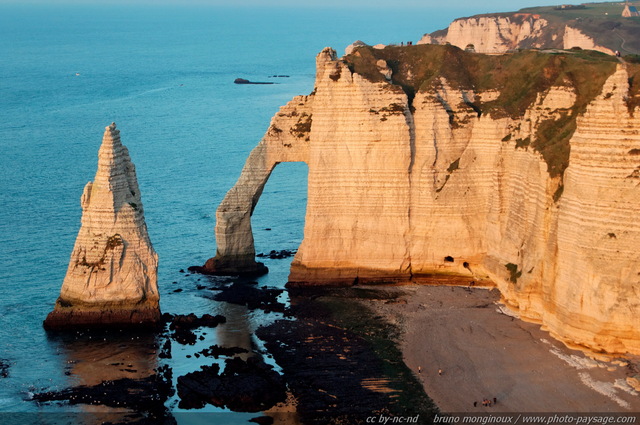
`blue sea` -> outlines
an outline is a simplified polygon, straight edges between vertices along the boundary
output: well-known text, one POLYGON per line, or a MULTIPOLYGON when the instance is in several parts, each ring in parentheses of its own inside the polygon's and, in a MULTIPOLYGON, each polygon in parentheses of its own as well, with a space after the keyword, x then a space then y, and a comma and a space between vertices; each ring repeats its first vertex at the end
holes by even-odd
MULTIPOLYGON (((0 412, 42 412, 83 410, 79 406, 38 405, 28 400, 30 392, 63 388, 110 378, 107 365, 121 360, 141 372, 167 362, 178 376, 199 368, 199 360, 187 357, 196 348, 175 346, 172 360, 158 360, 146 341, 83 340, 74 342, 46 336, 41 324, 57 298, 80 223, 80 198, 84 185, 93 178, 97 165, 97 153, 105 126, 116 122, 137 170, 150 236, 160 259, 159 280, 163 313, 222 313, 231 320, 205 337, 206 347, 225 338, 252 339, 251 330, 279 315, 242 311, 207 298, 195 286, 202 277, 179 272, 192 265, 201 265, 215 253, 215 209, 238 177, 248 153, 259 142, 273 114, 294 95, 309 94, 314 87, 315 55, 326 46, 332 46, 342 55, 346 46, 359 39, 371 44, 417 41, 423 33, 446 27, 453 18, 476 10, 379 8, 353 9, 139 6, 0 6, 0 10, 0 358, 9 364, 9 377, 0 378, 0 412), (234 85, 235 77, 258 81, 273 81, 274 85, 234 85)), ((306 199, 306 164, 280 164, 271 177, 253 217, 257 253, 297 248, 302 238, 306 199)), ((261 285, 284 288, 291 259, 265 261, 271 272, 258 280, 261 285)), ((231 422, 246 423, 246 415, 229 415, 231 422)), ((167 403, 171 410, 178 411, 176 396, 167 403)))

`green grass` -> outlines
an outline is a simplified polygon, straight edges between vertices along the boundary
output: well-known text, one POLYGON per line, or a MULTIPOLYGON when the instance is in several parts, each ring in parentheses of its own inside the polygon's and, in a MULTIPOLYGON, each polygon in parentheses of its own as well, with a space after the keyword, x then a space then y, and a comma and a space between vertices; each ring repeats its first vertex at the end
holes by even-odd
MULTIPOLYGON (((597 44, 607 47, 612 50, 619 50, 625 53, 640 54, 640 17, 625 18, 621 16, 624 6, 619 2, 604 2, 600 3, 585 3, 585 9, 576 9, 556 10, 554 6, 535 7, 521 9, 518 13, 525 13, 538 14, 550 24, 546 31, 549 36, 555 34, 560 35, 564 33, 564 26, 568 25, 579 30, 595 40, 597 44)), ((561 37, 558 37, 555 44, 551 37, 545 40, 545 47, 560 47, 561 37)), ((512 16, 512 13, 484 15, 486 16, 512 16)))

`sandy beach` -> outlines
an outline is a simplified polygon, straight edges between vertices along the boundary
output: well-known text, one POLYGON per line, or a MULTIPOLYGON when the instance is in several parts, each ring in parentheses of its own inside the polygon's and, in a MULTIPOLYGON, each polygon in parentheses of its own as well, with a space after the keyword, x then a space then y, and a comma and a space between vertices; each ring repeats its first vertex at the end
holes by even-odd
POLYGON ((404 335, 400 336, 405 363, 419 376, 426 392, 443 412, 614 412, 625 413, 640 412, 640 394, 625 381, 639 358, 617 359, 610 361, 594 360, 581 351, 571 350, 534 324, 528 323, 503 313, 497 303, 499 296, 497 289, 413 285, 400 288, 405 294, 392 302, 377 300, 364 301, 381 315, 404 330, 404 335), (495 398, 498 402, 489 407, 483 407, 482 400, 495 398))

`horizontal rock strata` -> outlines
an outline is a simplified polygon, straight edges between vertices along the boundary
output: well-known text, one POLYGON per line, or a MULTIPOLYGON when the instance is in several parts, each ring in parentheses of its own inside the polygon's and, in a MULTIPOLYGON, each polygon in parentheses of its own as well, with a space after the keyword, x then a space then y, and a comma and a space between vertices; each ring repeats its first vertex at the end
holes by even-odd
POLYGON ((594 38, 565 23, 551 22, 539 15, 528 13, 516 13, 505 16, 479 16, 457 19, 452 22, 447 29, 423 36, 417 44, 450 44, 465 49, 472 49, 475 53, 498 54, 524 48, 555 48, 566 49, 577 48, 595 50, 612 55, 614 51, 610 48, 599 44, 594 38))
POLYGON ((318 54, 316 86, 312 95, 295 99, 275 117, 268 133, 250 157, 237 186, 229 192, 218 213, 216 235, 231 262, 239 257, 253 262, 253 243, 250 234, 250 214, 272 165, 289 160, 305 160, 309 166, 308 199, 304 238, 291 266, 290 285, 350 285, 357 283, 412 281, 416 282, 497 285, 505 303, 526 319, 536 321, 567 342, 609 352, 640 353, 640 328, 634 325, 640 314, 640 256, 635 249, 640 243, 640 119, 634 117, 635 88, 628 77, 639 70, 599 55, 567 52, 560 56, 529 52, 508 56, 471 55, 451 46, 414 46, 377 49, 362 47, 340 60, 330 48, 318 54), (292 136, 299 121, 285 117, 293 107, 314 118, 303 137, 292 136), (230 209, 230 200, 241 200, 230 209))
POLYGON ((45 320, 44 325, 46 329, 58 329, 91 326, 148 325, 160 322, 159 297, 157 285, 157 274, 158 258, 150 242, 144 218, 144 214, 134 166, 131 162, 127 148, 121 144, 119 131, 113 123, 106 128, 98 156, 98 168, 94 181, 87 184, 82 195, 82 224, 71 257, 67 273, 54 309, 45 320))
POLYGON ((310 140, 309 136, 312 119, 312 96, 297 96, 280 110, 273 118, 270 126, 262 141, 253 150, 248 158, 237 183, 226 195, 216 212, 216 233, 217 249, 216 256, 208 260, 203 267, 195 267, 191 270, 207 274, 230 275, 260 275, 269 271, 262 263, 254 261, 256 256, 250 218, 268 179, 276 165, 281 162, 308 162, 310 140))

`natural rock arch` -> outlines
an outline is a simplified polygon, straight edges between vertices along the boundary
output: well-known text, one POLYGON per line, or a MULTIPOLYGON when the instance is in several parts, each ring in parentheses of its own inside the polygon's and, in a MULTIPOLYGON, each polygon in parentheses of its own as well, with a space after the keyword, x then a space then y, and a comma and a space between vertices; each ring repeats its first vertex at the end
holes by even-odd
POLYGON ((297 96, 281 109, 273 118, 270 126, 260 143, 251 152, 236 183, 227 193, 217 210, 215 231, 217 248, 215 257, 208 260, 204 266, 197 270, 206 273, 224 275, 259 275, 267 272, 266 267, 261 263, 255 261, 255 249, 251 221, 251 217, 267 182, 275 166, 282 162, 304 162, 308 164, 310 135, 310 130, 312 122, 311 107, 313 96, 297 96))

